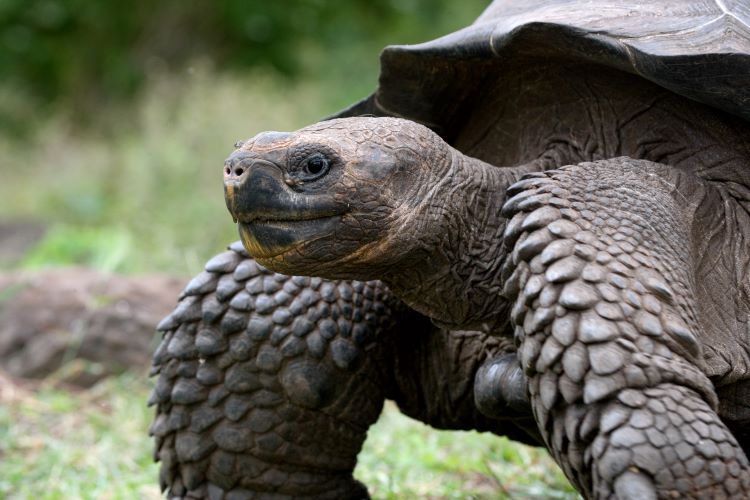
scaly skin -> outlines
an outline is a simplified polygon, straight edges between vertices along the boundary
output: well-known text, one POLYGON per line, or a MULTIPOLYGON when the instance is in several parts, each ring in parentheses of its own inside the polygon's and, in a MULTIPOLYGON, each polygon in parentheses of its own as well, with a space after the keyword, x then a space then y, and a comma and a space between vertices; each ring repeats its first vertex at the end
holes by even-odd
POLYGON ((504 292, 515 301, 512 315, 521 363, 527 375, 533 410, 546 442, 570 479, 589 498, 746 498, 750 490, 750 469, 744 452, 717 413, 717 396, 705 372, 701 341, 702 334, 696 311, 690 268, 689 230, 696 191, 709 188, 692 184, 674 169, 649 162, 620 158, 596 163, 584 163, 538 174, 513 186, 503 212, 512 219, 506 228, 505 243, 513 255, 506 265, 512 272, 504 292))
MULTIPOLYGON (((536 421, 548 447, 571 480, 587 498, 747 497, 750 493, 750 468, 744 452, 722 418, 740 435, 747 416, 740 404, 748 374, 716 356, 717 349, 743 352, 748 340, 728 321, 721 326, 705 311, 728 293, 736 310, 747 310, 742 279, 748 257, 736 243, 748 240, 743 204, 747 190, 733 139, 706 144, 717 152, 706 162, 695 156, 675 167, 627 157, 573 164, 544 172, 551 164, 542 157, 511 167, 499 167, 462 155, 420 125, 400 119, 354 118, 319 124, 278 138, 259 136, 230 157, 225 177, 228 205, 252 254, 270 268, 329 277, 380 278, 404 303, 440 324, 503 336, 513 327, 536 421), (331 158, 330 168, 298 181, 287 178, 308 167, 299 151, 331 158), (715 385, 737 389, 720 416, 715 385), (704 231, 708 214, 719 214, 723 224, 711 232, 709 246, 704 231), (315 206, 345 202, 347 207, 332 218, 315 206), (740 269, 706 274, 712 262, 732 262, 740 269), (258 192, 277 205, 253 197, 262 167, 264 182, 258 192), (536 171, 514 186, 501 214, 508 187, 529 171, 536 171)), ((638 141, 610 141, 617 119, 590 123, 600 127, 603 144, 648 155, 638 141)), ((696 129, 695 140, 707 140, 703 130, 696 129)), ((687 140, 674 136, 675 145, 687 140)))
MULTIPOLYGON (((380 282, 337 282, 275 274, 257 265, 238 243, 206 264, 206 271, 189 283, 176 310, 159 325, 165 336, 154 357, 154 373, 159 375, 150 403, 157 405, 157 414, 151 431, 156 440, 155 458, 161 461, 160 482, 171 498, 248 498, 258 494, 265 498, 367 498, 367 489, 351 476, 368 427, 377 419, 386 398, 395 400, 406 414, 440 428, 486 430, 535 444, 541 443, 528 407, 506 408, 499 393, 482 389, 482 403, 492 411, 492 417, 484 416, 473 402, 473 386, 495 387, 494 379, 506 376, 505 371, 474 379, 481 366, 512 350, 510 342, 474 332, 449 332, 436 329, 425 318, 403 307, 380 282)), ((525 383, 501 384, 515 399, 525 400, 525 383)))

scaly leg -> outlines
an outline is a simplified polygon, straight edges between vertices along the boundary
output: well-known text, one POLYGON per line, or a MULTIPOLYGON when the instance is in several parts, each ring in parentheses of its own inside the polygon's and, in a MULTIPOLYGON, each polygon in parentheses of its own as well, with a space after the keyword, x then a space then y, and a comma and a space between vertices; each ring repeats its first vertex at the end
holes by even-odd
POLYGON ((392 327, 394 300, 379 282, 330 282, 315 278, 289 277, 273 273, 256 264, 237 243, 230 250, 211 259, 203 272, 189 283, 175 311, 158 326, 165 335, 154 356, 154 370, 159 376, 150 402, 158 407, 151 433, 156 437, 156 458, 161 461, 160 483, 172 498, 247 498, 259 493, 270 497, 365 498, 368 491, 351 476, 368 427, 379 417, 385 397, 384 376, 378 364, 382 356, 378 336, 392 327))
POLYGON ((532 408, 547 445, 569 478, 587 498, 747 498, 750 493, 750 470, 746 456, 716 412, 717 400, 712 383, 706 376, 701 352, 703 333, 695 306, 691 271, 690 212, 702 187, 699 181, 664 165, 624 158, 576 165, 529 176, 510 188, 504 213, 511 218, 505 231, 509 252, 505 294, 516 302, 512 314, 521 363, 528 379, 532 408))

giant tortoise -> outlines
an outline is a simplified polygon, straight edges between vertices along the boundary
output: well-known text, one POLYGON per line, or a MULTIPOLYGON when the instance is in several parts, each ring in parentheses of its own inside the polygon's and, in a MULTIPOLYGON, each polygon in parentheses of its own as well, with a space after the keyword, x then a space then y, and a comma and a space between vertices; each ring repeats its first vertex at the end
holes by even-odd
MULTIPOLYGON (((378 280, 385 285, 346 281, 314 283, 340 290, 332 299, 347 302, 347 287, 374 287, 399 299, 392 308, 432 320, 434 332, 423 326, 413 338, 449 331, 426 350, 413 349, 415 364, 423 352, 462 352, 445 339, 458 332, 515 342, 538 432, 565 474, 584 496, 594 498, 746 498, 750 493, 748 422, 750 289, 750 8, 740 1, 497 0, 468 28, 423 45, 389 47, 382 54, 380 86, 370 97, 328 120, 292 133, 267 132, 240 144, 225 164, 225 195, 245 248, 263 266, 273 271, 338 280, 378 280)), ((243 458, 252 472, 266 456, 301 463, 290 442, 315 439, 288 431, 300 417, 294 410, 254 430, 243 424, 234 429, 237 443, 273 424, 279 429, 269 455, 232 456, 231 469, 214 456, 223 431, 206 440, 198 427, 180 441, 180 431, 197 419, 192 407, 172 408, 162 423, 176 444, 165 453, 173 468, 185 463, 182 455, 210 461, 207 474, 234 471, 243 458)), ((261 370, 270 356, 281 405, 312 408, 330 416, 333 409, 320 402, 336 392, 322 382, 318 365, 280 361, 286 336, 279 332, 275 349, 248 340, 248 369, 261 370)), ((491 378, 495 371, 514 374, 511 347, 470 359, 475 380, 479 413, 504 425, 498 430, 525 439, 512 405, 503 405, 503 398, 517 400, 517 376, 491 378), (485 359, 499 359, 499 370, 474 368, 485 359)), ((211 390, 195 378, 208 359, 199 353, 191 366, 175 362, 158 404, 226 398, 227 382, 211 390)), ((233 343, 226 336, 190 331, 184 320, 171 322, 173 351, 233 343)), ((326 352, 333 364, 356 345, 355 325, 330 338, 326 352)), ((289 479, 276 469, 261 480, 273 492, 296 494, 288 485, 316 479, 289 479)), ((223 285, 204 274, 189 297, 223 285)), ((181 318, 200 317, 199 301, 185 299, 181 318)), ((214 371, 219 378, 232 356, 222 353, 214 371)), ((213 297, 202 315, 224 312, 213 297)), ((252 415, 264 410, 265 398, 250 402, 252 415)), ((391 342, 400 343, 405 332, 396 330, 391 342)), ((346 400, 363 394, 350 386, 346 400)), ((413 361, 409 353, 392 358, 413 361)), ((260 375, 244 378, 253 386, 260 375)), ((251 446, 264 448, 259 437, 251 446)))

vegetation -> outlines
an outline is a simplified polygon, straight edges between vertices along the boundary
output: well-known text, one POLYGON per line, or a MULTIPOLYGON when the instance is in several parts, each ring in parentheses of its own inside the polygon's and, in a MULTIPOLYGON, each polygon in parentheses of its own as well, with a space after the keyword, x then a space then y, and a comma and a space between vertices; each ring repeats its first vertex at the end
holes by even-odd
POLYGON ((153 413, 143 403, 147 390, 146 376, 128 374, 107 380, 87 391, 57 389, 50 381, 41 385, 16 386, 7 379, 0 381, 0 498, 49 500, 66 499, 160 499, 156 466, 152 461, 151 442, 144 438, 153 413))
MULTIPOLYGON (((349 2, 233 0, 85 2, 81 0, 4 0, 0 6, 0 219, 43 222, 48 233, 19 264, 25 268, 77 264, 124 273, 167 272, 183 276, 194 275, 208 258, 237 237, 221 195, 221 165, 235 141, 268 129, 296 129, 368 95, 376 83, 378 50, 386 44, 423 41, 470 23, 487 1, 353 0, 349 2)), ((0 498, 159 498, 150 440, 145 437, 153 412, 144 405, 151 382, 141 373, 111 378, 86 391, 57 388, 54 379, 22 387, 0 377, 0 498)), ((481 498, 568 498, 576 495, 546 454, 487 434, 438 432, 411 421, 389 406, 370 434, 356 472, 377 498, 481 498)))
MULTIPOLYGON (((3 86, 13 88, 14 98, 0 98, 0 126, 10 130, 29 129, 28 110, 17 105, 18 94, 31 99, 46 112, 52 106, 63 109, 77 120, 102 124, 98 116, 102 106, 111 106, 112 101, 131 98, 156 75, 166 72, 181 75, 197 60, 210 60, 215 68, 235 72, 258 68, 273 71, 288 79, 304 80, 323 76, 359 94, 368 91, 377 74, 377 54, 384 45, 391 43, 412 43, 423 41, 469 23, 486 4, 486 0, 466 0, 460 3, 447 0, 351 0, 344 2, 317 0, 196 0, 189 2, 177 0, 111 0, 103 3, 83 0, 3 0, 0 4, 0 74, 4 75, 3 86)), ((349 91, 340 96, 348 102, 349 91)))

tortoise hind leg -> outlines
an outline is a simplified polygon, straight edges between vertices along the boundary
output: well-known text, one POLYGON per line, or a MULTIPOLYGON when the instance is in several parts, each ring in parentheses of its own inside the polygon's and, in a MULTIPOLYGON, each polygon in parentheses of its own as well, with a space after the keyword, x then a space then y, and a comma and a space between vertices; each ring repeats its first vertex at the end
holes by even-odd
POLYGON ((523 443, 538 446, 543 444, 532 416, 526 392, 525 379, 521 376, 516 353, 510 338, 492 337, 476 331, 450 331, 436 327, 425 317, 413 311, 408 317, 400 316, 398 325, 392 336, 388 339, 388 372, 392 381, 388 386, 386 397, 394 401, 404 414, 438 429, 489 431, 523 443))
POLYGON ((698 188, 668 166, 620 157, 612 160, 580 164, 530 176, 510 188, 504 212, 513 217, 506 228, 506 243, 514 246, 508 261, 506 295, 515 300, 512 316, 521 363, 528 379, 532 407, 541 432, 558 463, 587 498, 746 498, 750 491, 750 468, 743 450, 716 412, 717 400, 713 386, 702 369, 701 328, 693 301, 689 243, 689 220, 685 192, 698 188))

